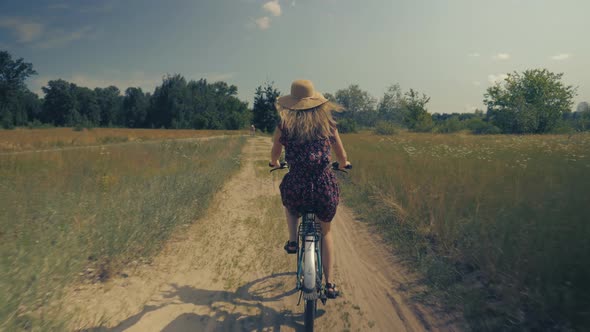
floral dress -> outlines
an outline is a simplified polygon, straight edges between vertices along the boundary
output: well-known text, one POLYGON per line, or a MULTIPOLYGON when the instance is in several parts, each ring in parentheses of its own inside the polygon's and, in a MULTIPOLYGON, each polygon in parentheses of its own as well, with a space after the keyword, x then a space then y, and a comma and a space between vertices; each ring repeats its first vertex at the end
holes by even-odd
POLYGON ((335 175, 330 169, 330 148, 334 141, 333 137, 302 142, 289 138, 286 132, 283 128, 280 142, 285 148, 285 158, 289 166, 289 171, 284 177, 280 185, 281 196, 283 205, 294 215, 300 215, 304 209, 312 209, 320 221, 329 222, 334 218, 339 200, 339 187, 335 175))

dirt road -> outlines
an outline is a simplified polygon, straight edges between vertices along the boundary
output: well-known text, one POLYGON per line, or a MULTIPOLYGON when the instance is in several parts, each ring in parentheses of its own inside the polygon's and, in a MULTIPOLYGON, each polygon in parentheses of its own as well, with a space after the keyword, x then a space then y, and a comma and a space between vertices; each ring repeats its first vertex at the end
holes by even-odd
MULTIPOLYGON (((298 331, 303 327, 302 313, 303 305, 297 306, 298 295, 295 291, 295 255, 285 255, 282 246, 287 234, 278 189, 280 175, 269 175, 266 164, 270 145, 269 138, 250 138, 241 155, 242 165, 240 172, 228 180, 223 190, 217 194, 207 216, 179 231, 151 263, 130 267, 124 272, 127 277, 114 278, 104 284, 84 285, 72 289, 66 299, 68 306, 63 313, 74 316, 72 330, 103 331, 298 331)), ((424 308, 407 300, 407 289, 412 280, 403 273, 404 269, 372 237, 364 224, 355 221, 351 213, 345 206, 341 206, 334 221, 333 231, 336 249, 335 278, 343 294, 337 300, 329 300, 325 306, 319 305, 319 316, 316 321, 317 331, 407 331, 456 330, 439 317, 435 317, 424 308)))

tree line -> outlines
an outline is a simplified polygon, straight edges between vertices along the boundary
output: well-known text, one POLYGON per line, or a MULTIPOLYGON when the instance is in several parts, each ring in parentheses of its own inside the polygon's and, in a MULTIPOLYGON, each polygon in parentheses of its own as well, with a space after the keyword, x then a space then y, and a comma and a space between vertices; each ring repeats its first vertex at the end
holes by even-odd
MULTIPOLYGON (((590 130, 590 105, 586 102, 582 102, 577 106, 576 111, 572 112, 573 102, 576 92, 575 87, 561 83, 563 74, 556 74, 544 69, 532 69, 520 73, 516 72, 509 74, 505 80, 488 88, 484 94, 483 102, 487 106, 485 111, 477 109, 472 113, 432 114, 426 109, 431 97, 414 89, 403 91, 399 84, 391 85, 379 100, 355 84, 332 93, 324 93, 326 98, 343 106, 345 111, 335 114, 340 132, 353 132, 361 128, 373 128, 377 133, 390 134, 401 128, 418 132, 450 133, 466 130, 476 134, 486 134, 567 133, 590 130)), ((259 115, 254 122, 258 127, 274 129, 276 117, 273 100, 280 94, 272 84, 267 82, 256 90, 254 113, 259 115)))
POLYGON ((59 79, 49 81, 42 89, 45 97, 40 99, 36 94, 28 90, 24 83, 27 77, 37 74, 31 63, 26 63, 23 59, 13 60, 8 52, 0 51, 0 120, 3 128, 12 128, 16 126, 37 126, 44 125, 78 127, 108 127, 195 129, 241 129, 249 123, 250 115, 247 103, 237 99, 237 87, 223 82, 208 83, 205 79, 187 81, 184 77, 178 74, 166 76, 152 94, 137 87, 128 87, 122 95, 118 87, 113 86, 92 89, 59 79))
MULTIPOLYGON (((46 125, 80 127, 108 126, 138 128, 207 129, 241 129, 252 123, 262 131, 273 132, 279 118, 274 103, 280 93, 270 81, 256 88, 252 110, 246 102, 237 99, 238 87, 222 82, 209 83, 204 79, 187 81, 181 74, 167 75, 151 94, 138 87, 129 87, 123 93, 115 86, 91 89, 60 79, 50 81, 42 89, 44 98, 28 90, 24 82, 29 77, 37 74, 32 64, 20 59, 13 60, 8 52, 0 50, 0 124, 5 128, 46 125)), ((544 69, 532 69, 521 73, 513 72, 503 81, 488 88, 484 94, 485 110, 476 110, 472 113, 432 114, 426 109, 431 97, 412 88, 404 92, 398 84, 391 85, 379 100, 355 84, 325 95, 330 100, 343 106, 345 110, 335 115, 341 132, 353 132, 361 128, 374 128, 377 133, 391 133, 402 127, 412 131, 448 133, 467 130, 477 134, 570 132, 574 130, 583 131, 590 129, 590 105, 586 102, 579 103, 574 113, 572 110, 576 89, 561 82, 563 74, 556 74, 544 69)))

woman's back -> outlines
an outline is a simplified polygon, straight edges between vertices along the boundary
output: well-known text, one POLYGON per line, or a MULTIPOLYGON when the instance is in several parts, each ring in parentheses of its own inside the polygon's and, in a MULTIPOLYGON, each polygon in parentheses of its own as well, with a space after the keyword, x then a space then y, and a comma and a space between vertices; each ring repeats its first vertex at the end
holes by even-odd
POLYGON ((317 138, 309 140, 300 140, 289 136, 289 131, 284 128, 279 142, 285 147, 285 159, 289 165, 292 172, 307 172, 315 174, 321 173, 327 169, 330 163, 330 155, 332 139, 333 135, 329 138, 317 138))

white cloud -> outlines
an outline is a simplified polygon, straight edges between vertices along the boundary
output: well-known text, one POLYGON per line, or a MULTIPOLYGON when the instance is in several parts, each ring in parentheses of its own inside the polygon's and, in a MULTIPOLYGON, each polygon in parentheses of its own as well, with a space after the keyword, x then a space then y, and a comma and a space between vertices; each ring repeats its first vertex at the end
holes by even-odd
POLYGON ((281 14, 281 8, 279 3, 278 0, 273 0, 264 4, 262 8, 269 13, 274 16, 280 16, 281 14))
POLYGON ((476 52, 472 52, 474 53, 470 53, 466 56, 473 57, 480 57, 480 54, 476 52))
POLYGON ((43 34, 44 30, 43 24, 38 23, 15 17, 0 17, 0 27, 5 28, 12 29, 16 33, 19 43, 28 43, 33 41, 39 38, 43 34))
POLYGON ((60 47, 68 44, 71 42, 79 40, 89 36, 93 30, 93 27, 87 26, 74 31, 65 31, 61 29, 51 30, 53 31, 48 32, 46 38, 42 41, 38 42, 34 44, 35 47, 44 49, 60 47))
POLYGON ((488 82, 492 84, 495 84, 503 81, 509 76, 506 74, 492 74, 488 75, 488 82))
POLYGON ((498 60, 508 60, 510 57, 511 56, 507 53, 500 53, 493 56, 493 59, 498 60))
POLYGON ((67 31, 63 29, 49 27, 44 24, 27 19, 15 17, 0 17, 0 28, 5 28, 13 30, 16 35, 16 42, 37 48, 45 49, 59 47, 84 38, 90 36, 94 29, 90 26, 81 27, 76 30, 67 31))
POLYGON ((262 30, 265 30, 269 28, 270 26, 270 18, 265 16, 266 17, 262 17, 255 20, 256 25, 262 30))
POLYGON ((551 57, 552 60, 562 61, 570 58, 571 56, 571 54, 563 53, 560 54, 552 56, 551 57))

